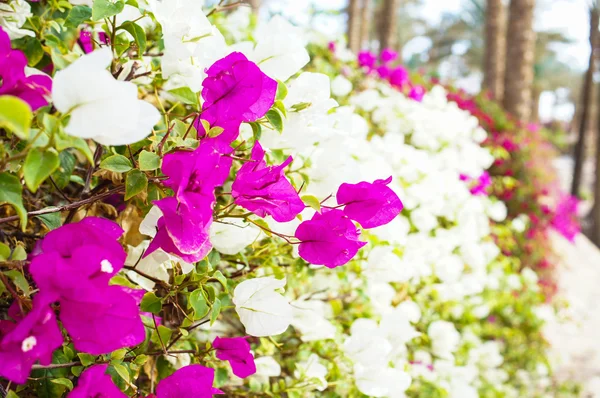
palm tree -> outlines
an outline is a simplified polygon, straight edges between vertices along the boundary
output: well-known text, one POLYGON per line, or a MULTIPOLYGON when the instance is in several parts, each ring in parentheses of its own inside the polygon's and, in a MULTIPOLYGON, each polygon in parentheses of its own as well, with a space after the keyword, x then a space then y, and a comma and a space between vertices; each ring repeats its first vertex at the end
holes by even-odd
POLYGON ((361 11, 360 26, 360 42, 363 47, 369 45, 370 31, 370 20, 372 16, 371 0, 363 0, 362 5, 361 11))
MULTIPOLYGON (((598 31, 599 27, 600 12, 598 2, 596 2, 590 9, 590 35, 589 39, 591 48, 587 72, 585 75, 582 96, 580 120, 578 139, 574 151, 574 166, 571 193, 574 196, 579 196, 579 191, 581 183, 583 166, 585 155, 585 139, 590 126, 590 117, 593 94, 593 86, 594 88, 593 76, 596 69, 596 50, 599 44, 600 36, 598 31)), ((600 199, 600 196, 595 197, 600 199)))
POLYGON ((483 88, 489 90, 495 99, 501 101, 503 93, 506 48, 505 25, 505 9, 502 0, 487 0, 487 5, 485 11, 485 44, 484 67, 484 75, 483 88))
POLYGON ((357 52, 360 50, 360 0, 349 0, 347 11, 348 19, 347 28, 348 46, 352 51, 357 52))
POLYGON ((506 60, 510 67, 505 70, 503 103, 506 110, 520 120, 528 122, 531 112, 531 105, 532 87, 534 76, 535 40, 535 32, 533 28, 533 21, 535 5, 535 0, 511 0, 508 26, 506 60))
POLYGON ((396 48, 397 32, 397 13, 399 5, 399 0, 383 0, 382 6, 380 10, 379 19, 380 23, 379 38, 380 50, 386 48, 396 48))

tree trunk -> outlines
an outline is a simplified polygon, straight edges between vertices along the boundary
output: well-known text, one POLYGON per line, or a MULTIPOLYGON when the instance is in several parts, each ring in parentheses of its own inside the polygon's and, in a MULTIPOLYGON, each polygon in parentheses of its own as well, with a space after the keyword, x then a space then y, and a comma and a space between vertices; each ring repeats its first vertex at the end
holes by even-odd
POLYGON ((582 178, 582 172, 585 159, 585 141, 590 125, 590 117, 593 100, 593 91, 594 85, 593 78, 596 67, 596 49, 600 43, 600 36, 598 32, 599 25, 600 13, 597 8, 590 8, 590 45, 591 49, 589 58, 588 69, 585 75, 582 96, 580 119, 580 123, 577 142, 574 149, 574 166, 571 190, 571 194, 578 197, 582 178))
POLYGON ((532 90, 532 98, 530 115, 530 121, 535 123, 539 122, 539 110, 541 93, 542 93, 541 89, 535 84, 534 83, 532 90))
POLYGON ((396 49, 397 33, 397 12, 399 4, 399 0, 383 0, 379 18, 380 24, 380 36, 379 38, 380 50, 387 48, 396 49))
POLYGON ((590 239, 598 246, 600 246, 600 116, 596 123, 596 142, 595 165, 594 199, 594 203, 591 214, 592 221, 591 226, 592 229, 590 239))
POLYGON ((484 67, 484 78, 483 87, 491 93, 494 99, 498 101, 502 101, 505 69, 506 41, 506 23, 505 8, 502 0, 487 0, 485 19, 485 44, 484 67))
POLYGON ((531 92, 534 74, 535 33, 533 29, 533 21, 535 5, 535 0, 510 0, 510 13, 508 26, 506 60, 503 103, 506 110, 519 120, 526 122, 529 120, 531 108, 531 92))
POLYGON ((348 46, 353 52, 357 53, 360 49, 360 0, 349 0, 347 11, 348 17, 347 30, 348 42, 348 46))
POLYGON ((261 0, 247 0, 251 7, 253 12, 258 15, 260 7, 261 3, 261 0))
POLYGON ((372 16, 371 5, 371 0, 363 0, 362 5, 361 13, 360 30, 360 45, 363 47, 369 47, 370 20, 372 16))

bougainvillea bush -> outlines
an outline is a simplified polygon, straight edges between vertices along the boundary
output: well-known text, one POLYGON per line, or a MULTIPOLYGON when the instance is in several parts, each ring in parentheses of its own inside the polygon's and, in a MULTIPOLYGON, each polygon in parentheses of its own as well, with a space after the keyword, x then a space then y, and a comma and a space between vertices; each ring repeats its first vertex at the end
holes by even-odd
MULTIPOLYGON (((279 16, 257 23, 248 10, 223 1, 211 6, 197 0, 30 2, 11 0, 0 16, 0 118, 2 149, 0 156, 1 295, 0 356, 1 395, 15 397, 209 397, 216 396, 353 397, 533 397, 570 390, 553 384, 541 328, 546 307, 536 274, 495 243, 490 218, 500 223, 506 216, 506 205, 490 194, 487 170, 496 160, 482 144, 488 135, 471 115, 448 100, 444 88, 406 87, 367 75, 353 62, 337 57, 338 49, 308 52, 304 33, 279 16)), ((394 53, 388 51, 383 62, 393 62, 394 53)))

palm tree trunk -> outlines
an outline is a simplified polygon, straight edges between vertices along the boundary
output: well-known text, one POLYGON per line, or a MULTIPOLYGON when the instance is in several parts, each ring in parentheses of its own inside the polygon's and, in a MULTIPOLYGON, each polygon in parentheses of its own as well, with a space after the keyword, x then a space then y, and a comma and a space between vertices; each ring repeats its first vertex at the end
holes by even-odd
POLYGON ((347 29, 348 45, 351 50, 356 53, 360 50, 360 0, 349 0, 347 11, 348 17, 347 29))
POLYGON ((591 48, 588 69, 585 75, 582 97, 580 119, 580 123, 577 142, 574 149, 574 166, 571 190, 571 194, 578 197, 582 178, 582 173, 585 156, 585 141, 590 125, 590 117, 593 100, 593 89, 594 87, 593 76, 596 69, 596 48, 598 47, 600 36, 598 32, 600 15, 598 8, 590 8, 590 46, 591 48))
POLYGON ((531 106, 531 90, 534 76, 535 34, 533 27, 533 21, 535 5, 535 0, 511 0, 507 39, 506 64, 504 82, 504 94, 503 103, 506 110, 519 120, 528 121, 530 116, 531 106))
POLYGON ((592 218, 590 239, 598 246, 600 246, 600 117, 597 118, 596 135, 596 143, 595 166, 594 198, 594 203, 591 214, 591 218, 592 218))
POLYGON ((506 40, 505 32, 506 28, 506 22, 505 9, 502 0, 487 0, 485 19, 485 44, 484 67, 484 89, 488 90, 497 101, 502 101, 505 68, 506 40))
POLYGON ((372 16, 371 4, 371 0, 363 0, 361 12, 360 31, 360 43, 362 47, 367 46, 368 48, 369 44, 370 20, 372 16))
POLYGON ((535 84, 534 83, 532 90, 532 98, 530 115, 530 121, 535 123, 539 122, 539 110, 541 93, 542 93, 541 89, 535 84))
POLYGON ((379 38, 380 50, 387 48, 396 49, 397 33, 397 12, 399 4, 399 0, 383 0, 379 18, 380 24, 380 36, 379 38))

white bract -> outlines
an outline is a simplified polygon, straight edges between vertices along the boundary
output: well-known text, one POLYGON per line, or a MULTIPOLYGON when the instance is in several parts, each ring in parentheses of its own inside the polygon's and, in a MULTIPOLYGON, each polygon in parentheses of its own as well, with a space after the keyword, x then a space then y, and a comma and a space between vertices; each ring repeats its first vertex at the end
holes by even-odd
POLYGON ((30 5, 24 0, 11 0, 7 2, 0 2, 0 26, 8 35, 11 40, 19 39, 25 36, 30 36, 35 37, 35 32, 25 29, 20 29, 24 25, 28 18, 32 16, 30 5))
POLYGON ((55 107, 61 112, 70 114, 70 118, 65 130, 69 135, 84 138, 90 138, 103 145, 123 145, 132 144, 141 140, 151 133, 153 126, 160 120, 160 114, 156 108, 147 102, 138 99, 137 87, 132 82, 124 82, 116 80, 107 69, 112 62, 112 54, 110 48, 104 48, 83 56, 68 67, 56 73, 53 81, 52 98, 55 107))
POLYGON ((279 280, 272 277, 261 277, 247 280, 241 283, 235 288, 233 298, 233 303, 247 334, 258 337, 265 336, 273 336, 283 333, 289 326, 291 322, 293 310, 288 300, 276 290, 283 289, 286 283, 285 279, 279 280))
POLYGON ((252 244, 259 237, 261 230, 252 224, 246 223, 242 220, 238 218, 225 218, 211 224, 210 231, 210 240, 215 249, 223 254, 234 255, 242 251, 248 246, 252 244))

